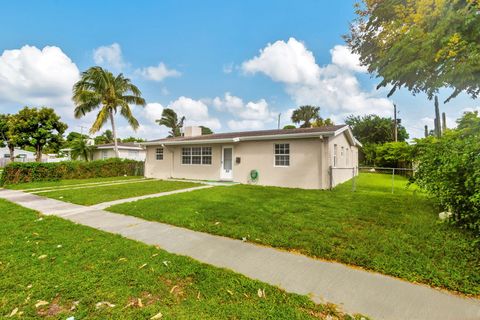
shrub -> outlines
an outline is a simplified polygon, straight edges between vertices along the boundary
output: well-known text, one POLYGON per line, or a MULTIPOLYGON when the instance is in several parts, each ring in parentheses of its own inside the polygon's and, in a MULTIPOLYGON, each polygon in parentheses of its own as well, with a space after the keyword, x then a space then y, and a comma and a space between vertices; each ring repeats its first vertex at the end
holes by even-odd
POLYGON ((440 139, 426 138, 417 142, 417 148, 418 170, 415 176, 416 183, 433 195, 442 207, 453 213, 452 219, 462 227, 474 230, 480 236, 480 140, 478 136, 461 136, 455 132, 451 132, 440 139))
POLYGON ((14 184, 37 181, 48 181, 64 179, 81 179, 101 177, 110 177, 128 175, 143 175, 144 163, 139 161, 117 159, 113 159, 90 161, 92 162, 76 161, 68 161, 53 163, 43 163, 29 162, 25 163, 15 162, 11 163, 5 167, 0 181, 2 185, 7 184, 14 184))

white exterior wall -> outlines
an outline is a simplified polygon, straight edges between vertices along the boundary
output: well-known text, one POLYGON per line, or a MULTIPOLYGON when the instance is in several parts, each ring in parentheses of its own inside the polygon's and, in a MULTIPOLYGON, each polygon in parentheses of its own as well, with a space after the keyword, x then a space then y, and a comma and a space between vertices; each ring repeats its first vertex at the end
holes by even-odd
MULTIPOLYGON (((119 158, 123 159, 127 159, 139 161, 144 161, 146 157, 146 151, 144 150, 131 150, 134 151, 138 151, 136 154, 132 153, 127 149, 119 148, 119 158)), ((115 152, 113 148, 111 149, 98 149, 93 152, 93 160, 99 160, 111 158, 115 158, 115 152), (104 152, 106 153, 106 157, 104 159, 104 155, 103 151, 104 152)))
POLYGON ((346 133, 344 133, 329 139, 329 145, 330 157, 329 162, 332 169, 332 179, 329 184, 331 183, 333 187, 348 180, 352 179, 354 174, 358 176, 358 148, 352 144, 347 138, 346 133), (337 154, 336 161, 334 161, 335 156, 335 144, 337 147, 337 154))

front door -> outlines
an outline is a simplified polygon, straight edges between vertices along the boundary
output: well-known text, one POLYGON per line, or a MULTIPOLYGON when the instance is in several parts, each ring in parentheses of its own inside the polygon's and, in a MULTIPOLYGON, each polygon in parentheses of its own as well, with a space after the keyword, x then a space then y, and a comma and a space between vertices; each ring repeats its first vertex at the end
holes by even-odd
POLYGON ((231 147, 222 147, 222 156, 221 179, 224 180, 233 180, 233 148, 231 147))

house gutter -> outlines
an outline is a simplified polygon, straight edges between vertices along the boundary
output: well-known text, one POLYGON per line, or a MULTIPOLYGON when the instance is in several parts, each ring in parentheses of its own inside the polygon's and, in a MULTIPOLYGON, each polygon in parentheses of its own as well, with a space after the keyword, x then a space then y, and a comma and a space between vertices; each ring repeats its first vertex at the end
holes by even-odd
POLYGON ((214 144, 231 143, 235 143, 245 141, 251 141, 274 140, 294 139, 309 138, 321 138, 336 135, 336 132, 333 131, 329 132, 303 133, 291 134, 269 135, 260 136, 238 137, 222 139, 211 139, 195 140, 173 141, 169 141, 167 140, 159 141, 144 142, 140 145, 150 146, 148 145, 182 145, 205 144, 214 144))

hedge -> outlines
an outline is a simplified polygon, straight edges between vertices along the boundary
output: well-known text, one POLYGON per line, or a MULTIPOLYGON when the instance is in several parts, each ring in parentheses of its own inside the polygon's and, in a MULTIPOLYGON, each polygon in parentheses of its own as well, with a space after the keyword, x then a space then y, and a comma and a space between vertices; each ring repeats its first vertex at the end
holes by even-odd
POLYGON ((1 185, 23 183, 37 181, 52 181, 64 179, 79 179, 120 176, 129 175, 143 175, 144 167, 144 163, 139 161, 112 158, 105 160, 97 160, 88 162, 82 161, 66 161, 54 163, 44 163, 28 162, 24 163, 18 162, 14 162, 9 164, 5 167, 0 181, 1 185))

